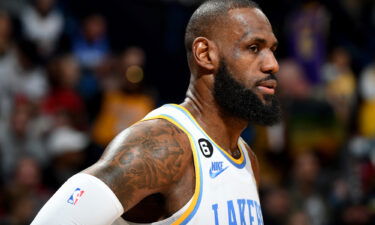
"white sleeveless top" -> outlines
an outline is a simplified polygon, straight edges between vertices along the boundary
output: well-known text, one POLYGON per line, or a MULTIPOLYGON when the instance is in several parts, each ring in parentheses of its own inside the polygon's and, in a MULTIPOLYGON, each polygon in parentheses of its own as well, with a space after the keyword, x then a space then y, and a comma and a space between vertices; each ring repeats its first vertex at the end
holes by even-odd
MULTIPOLYGON (((155 225, 194 225, 263 225, 263 220, 256 183, 253 173, 250 160, 246 148, 242 139, 238 139, 238 146, 241 152, 241 156, 238 160, 232 157, 209 137, 189 112, 181 106, 172 104, 167 104, 149 113, 143 120, 160 119, 164 119, 172 123, 185 132, 189 138, 194 159, 195 172, 196 178, 195 191, 191 200, 182 208, 169 218, 150 224, 155 225)), ((121 217, 112 224, 115 225, 132 225, 137 223, 125 222, 121 217)))

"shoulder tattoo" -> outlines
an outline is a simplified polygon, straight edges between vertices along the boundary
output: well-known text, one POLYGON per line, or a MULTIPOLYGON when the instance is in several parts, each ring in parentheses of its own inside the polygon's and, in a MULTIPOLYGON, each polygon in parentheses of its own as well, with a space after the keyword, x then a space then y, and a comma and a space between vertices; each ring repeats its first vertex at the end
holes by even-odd
POLYGON ((184 166, 188 164, 191 153, 189 150, 189 142, 187 136, 178 128, 167 121, 161 119, 159 120, 145 121, 137 124, 126 130, 114 139, 113 143, 109 145, 105 153, 100 161, 102 162, 99 170, 95 172, 95 175, 101 178, 114 192, 120 200, 126 210, 146 195, 162 191, 172 184, 178 181, 183 171, 184 166))

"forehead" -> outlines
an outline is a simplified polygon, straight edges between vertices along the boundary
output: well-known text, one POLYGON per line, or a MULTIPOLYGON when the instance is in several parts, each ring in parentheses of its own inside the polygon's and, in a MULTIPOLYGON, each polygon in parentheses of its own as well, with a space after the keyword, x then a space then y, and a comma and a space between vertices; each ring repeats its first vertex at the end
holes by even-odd
POLYGON ((236 42, 245 41, 249 39, 256 38, 264 39, 266 42, 273 43, 277 41, 272 30, 272 27, 269 21, 262 11, 256 8, 237 8, 229 10, 225 25, 226 34, 225 36, 231 40, 236 42))

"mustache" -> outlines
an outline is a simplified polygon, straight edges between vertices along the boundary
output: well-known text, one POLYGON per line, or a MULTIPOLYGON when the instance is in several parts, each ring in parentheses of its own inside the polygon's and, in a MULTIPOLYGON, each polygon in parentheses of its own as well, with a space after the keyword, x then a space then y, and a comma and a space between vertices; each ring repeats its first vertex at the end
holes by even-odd
POLYGON ((271 80, 275 80, 277 82, 278 80, 275 74, 270 74, 266 77, 261 79, 256 82, 256 85, 260 85, 260 83, 266 81, 271 80))

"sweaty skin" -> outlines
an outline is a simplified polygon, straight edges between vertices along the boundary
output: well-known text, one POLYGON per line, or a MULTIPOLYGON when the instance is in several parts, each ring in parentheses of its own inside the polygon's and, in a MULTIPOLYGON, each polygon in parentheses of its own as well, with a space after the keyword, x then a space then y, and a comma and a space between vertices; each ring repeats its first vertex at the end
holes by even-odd
MULTIPOLYGON (((138 122, 117 136, 107 148, 104 154, 98 162, 84 171, 101 179, 112 189, 122 204, 125 210, 124 219, 135 222, 152 222, 166 218, 170 216, 184 206, 194 194, 195 182, 195 173, 192 152, 187 135, 168 121, 161 119, 138 122)), ((241 133, 247 126, 248 122, 242 119, 231 116, 229 112, 225 112, 217 105, 212 92, 215 73, 219 67, 221 57, 225 59, 234 78, 253 90, 266 105, 268 101, 263 97, 264 93, 255 85, 256 81, 278 71, 278 65, 273 53, 276 49, 277 43, 270 24, 266 17, 258 8, 238 8, 229 11, 224 25, 216 27, 214 32, 219 32, 210 40, 204 37, 197 37, 193 43, 192 54, 189 63, 192 75, 186 99, 181 105, 187 109, 211 138, 231 155, 235 158, 239 158, 241 154, 237 146, 237 141, 241 133)), ((254 152, 247 146, 257 184, 259 182, 259 167, 254 152)), ((242 179, 251 179, 251 177, 245 177, 242 179)))

